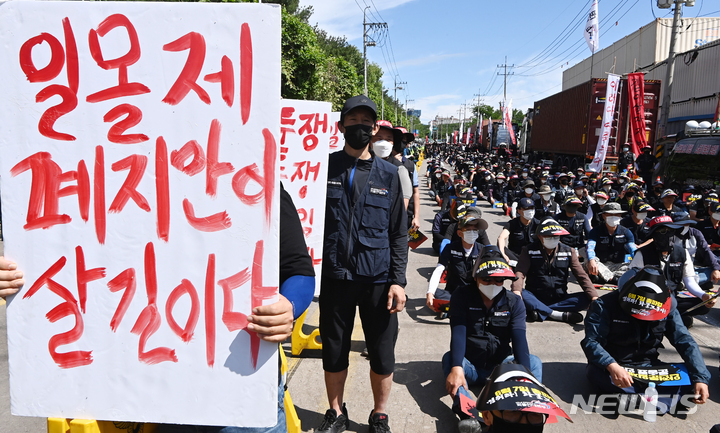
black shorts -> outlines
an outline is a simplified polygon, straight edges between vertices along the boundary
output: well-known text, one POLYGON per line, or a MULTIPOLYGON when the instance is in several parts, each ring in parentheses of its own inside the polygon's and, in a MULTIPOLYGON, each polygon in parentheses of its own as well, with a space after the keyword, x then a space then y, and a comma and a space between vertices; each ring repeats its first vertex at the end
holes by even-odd
POLYGON ((322 349, 323 369, 328 372, 341 372, 348 368, 352 333, 354 324, 356 307, 359 307, 360 316, 370 361, 371 370, 375 373, 381 375, 391 374, 394 370, 395 357, 394 350, 398 332, 398 321, 397 314, 390 314, 387 308, 387 296, 391 283, 362 283, 353 281, 322 278, 319 301, 320 313, 320 333, 322 340, 322 349))

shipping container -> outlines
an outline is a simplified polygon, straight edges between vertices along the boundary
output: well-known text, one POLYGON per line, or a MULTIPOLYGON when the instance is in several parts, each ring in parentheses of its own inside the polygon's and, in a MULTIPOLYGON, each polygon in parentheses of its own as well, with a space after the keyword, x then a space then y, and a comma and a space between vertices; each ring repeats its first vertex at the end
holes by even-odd
MULTIPOLYGON (((607 85, 607 79, 595 79, 556 94, 535 103, 529 151, 536 154, 536 158, 554 160, 557 169, 564 165, 573 170, 580 166, 584 167, 593 157, 600 137, 607 85)), ((629 99, 626 79, 621 79, 611 134, 606 155, 606 169, 611 169, 616 162, 619 148, 629 138, 629 128, 628 117, 629 99)), ((644 99, 646 137, 648 144, 652 145, 655 141, 655 134, 659 110, 660 80, 645 80, 644 99)))
MULTIPOLYGON (((619 74, 624 74, 636 71, 648 70, 667 60, 672 26, 672 18, 658 18, 634 32, 617 41, 608 47, 596 52, 594 56, 589 57, 563 71, 563 85, 561 89, 565 90, 586 82, 590 77, 591 69, 594 78, 603 77, 609 71, 619 74)), ((678 36, 675 48, 677 53, 683 53, 720 40, 720 17, 701 17, 686 21, 678 36)), ((646 77, 646 79, 665 79, 663 66, 661 76, 646 77)), ((707 76, 717 76, 716 72, 707 76)))

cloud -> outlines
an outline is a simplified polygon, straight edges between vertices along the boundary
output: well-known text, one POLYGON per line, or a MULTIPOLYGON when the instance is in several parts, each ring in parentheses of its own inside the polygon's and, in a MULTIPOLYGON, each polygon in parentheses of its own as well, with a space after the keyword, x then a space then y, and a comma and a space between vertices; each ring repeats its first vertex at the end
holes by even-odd
POLYGON ((379 20, 378 11, 380 12, 391 9, 411 2, 415 0, 379 0, 375 2, 377 10, 373 7, 373 3, 366 0, 343 0, 301 0, 300 7, 312 6, 314 12, 308 21, 313 25, 317 24, 331 35, 340 37, 345 36, 349 40, 353 40, 362 37, 363 28, 362 24, 363 18, 363 11, 360 7, 365 7, 365 3, 371 7, 367 13, 368 21, 372 21, 379 20))

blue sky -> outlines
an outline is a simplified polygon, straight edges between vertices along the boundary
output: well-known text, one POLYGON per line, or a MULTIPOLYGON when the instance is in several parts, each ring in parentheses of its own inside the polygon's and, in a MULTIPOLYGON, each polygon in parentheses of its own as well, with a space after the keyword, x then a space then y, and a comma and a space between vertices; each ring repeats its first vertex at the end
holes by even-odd
MULTIPOLYGON (((497 66, 504 63, 506 55, 508 64, 536 66, 511 69, 516 75, 508 79, 508 99, 513 99, 513 107, 524 110, 532 106, 533 102, 560 91, 564 69, 591 55, 582 33, 592 0, 557 0, 553 2, 534 0, 301 0, 301 6, 313 5, 314 13, 310 21, 336 36, 344 36, 362 51, 362 32, 363 8, 368 5, 368 22, 387 22, 389 29, 385 34, 376 34, 378 47, 368 47, 368 59, 379 64, 385 72, 384 85, 392 90, 394 77, 408 83, 404 90, 398 90, 398 100, 415 100, 408 107, 422 110, 422 120, 425 124, 436 115, 457 117, 461 104, 477 101, 477 94, 483 95, 483 102, 497 107, 502 98, 502 76, 496 76, 497 66), (556 49, 548 57, 547 47, 556 49)), ((656 17, 672 17, 671 9, 657 9, 657 0, 599 0, 599 7, 601 49, 651 22, 656 17)), ((695 7, 682 9, 686 18, 718 11, 720 4, 717 0, 696 0, 695 7)))

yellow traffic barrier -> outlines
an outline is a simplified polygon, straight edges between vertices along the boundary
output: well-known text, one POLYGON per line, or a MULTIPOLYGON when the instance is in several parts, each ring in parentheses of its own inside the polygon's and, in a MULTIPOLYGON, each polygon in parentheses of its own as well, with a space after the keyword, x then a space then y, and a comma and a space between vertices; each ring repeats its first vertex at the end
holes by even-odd
MULTIPOLYGON (((288 390, 287 388, 284 393, 284 405, 286 417, 286 424, 288 433, 302 433, 301 424, 288 390)), ((281 372, 284 376, 288 370, 287 358, 281 345, 279 349, 281 360, 281 372)))
POLYGON ((137 426, 141 426, 140 432, 144 433, 154 433, 157 428, 157 424, 146 424, 127 422, 99 421, 93 420, 72 419, 57 418, 47 418, 48 433, 126 433, 129 431, 137 431, 137 426))
POLYGON ((309 336, 302 331, 302 327, 307 314, 306 310, 296 321, 292 332, 291 343, 291 351, 292 355, 297 356, 305 349, 322 349, 322 344, 317 341, 317 338, 320 334, 319 329, 315 329, 309 336))
MULTIPOLYGON (((130 431, 134 432, 140 423, 104 421, 57 418, 47 418, 47 429, 48 433, 126 433, 130 431)), ((298 416, 288 390, 286 389, 284 395, 284 406, 286 414, 287 433, 301 433, 301 422, 298 416)), ((293 335, 293 352, 295 349, 295 341, 303 338, 307 340, 304 346, 299 349, 298 353, 302 351, 305 347, 313 349, 317 349, 323 347, 314 339, 319 334, 319 330, 316 330, 309 336, 303 333, 301 329, 307 311, 298 319, 299 327, 294 328, 293 335), (299 337, 295 338, 295 329, 298 329, 299 337)), ((281 374, 286 374, 288 370, 288 365, 286 355, 281 345, 279 351, 281 359, 281 374)), ((154 433, 157 428, 157 424, 142 424, 141 433, 154 433)))

